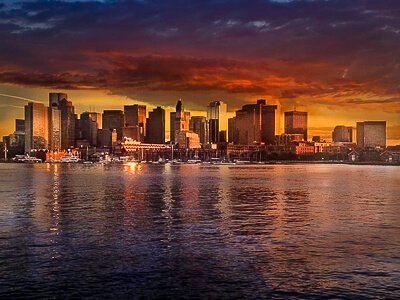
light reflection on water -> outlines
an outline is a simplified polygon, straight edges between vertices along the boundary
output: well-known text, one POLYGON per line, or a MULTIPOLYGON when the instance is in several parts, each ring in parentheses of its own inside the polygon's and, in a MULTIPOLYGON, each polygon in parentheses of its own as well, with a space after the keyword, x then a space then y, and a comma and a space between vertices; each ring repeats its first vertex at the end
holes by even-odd
POLYGON ((0 296, 27 296, 53 297, 70 296, 172 298, 200 296, 204 298, 239 297, 243 298, 284 297, 396 297, 400 295, 400 170, 395 167, 332 165, 304 165, 248 167, 173 165, 22 165, 2 164, 0 168, 0 296))

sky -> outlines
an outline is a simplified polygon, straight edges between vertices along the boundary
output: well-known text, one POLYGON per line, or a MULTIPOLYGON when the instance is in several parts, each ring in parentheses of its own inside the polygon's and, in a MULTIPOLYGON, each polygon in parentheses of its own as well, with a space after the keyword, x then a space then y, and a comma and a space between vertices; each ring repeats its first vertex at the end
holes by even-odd
POLYGON ((29 99, 47 103, 49 92, 67 92, 78 113, 88 110, 121 109, 124 104, 141 103, 153 106, 161 105, 171 109, 181 97, 186 109, 201 113, 210 101, 219 100, 228 103, 228 110, 232 112, 262 97, 271 103, 280 102, 283 110, 305 110, 309 112, 309 133, 329 138, 334 125, 355 126, 357 121, 372 120, 387 120, 388 144, 400 144, 400 0, 251 0, 208 0, 190 1, 186 0, 88 1, 42 1, 38 0, 20 1, 3 0, 0 4, 0 137, 14 131, 14 118, 23 118, 23 107, 29 99))

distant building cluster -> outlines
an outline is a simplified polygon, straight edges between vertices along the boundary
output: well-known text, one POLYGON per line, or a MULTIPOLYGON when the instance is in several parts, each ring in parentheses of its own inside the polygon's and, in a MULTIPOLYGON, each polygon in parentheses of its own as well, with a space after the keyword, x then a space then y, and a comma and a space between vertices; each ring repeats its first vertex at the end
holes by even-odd
MULTIPOLYGON (((284 112, 283 133, 281 127, 281 109, 279 104, 268 104, 266 100, 260 98, 255 104, 247 104, 235 112, 233 118, 228 118, 227 104, 221 101, 213 101, 207 107, 207 116, 191 116, 190 112, 185 110, 182 99, 177 102, 175 111, 170 113, 169 141, 166 141, 166 119, 165 110, 159 106, 148 112, 146 106, 137 104, 125 105, 123 110, 105 110, 101 113, 97 112, 84 112, 77 116, 74 106, 65 93, 50 93, 48 107, 41 103, 31 102, 25 106, 25 120, 16 119, 15 132, 3 138, 3 151, 11 155, 24 154, 34 155, 37 151, 45 151, 49 153, 60 153, 87 148, 110 152, 117 148, 121 155, 129 149, 139 149, 137 143, 153 145, 172 145, 177 149, 214 150, 221 155, 240 158, 251 157, 252 153, 262 153, 267 158, 273 155, 290 154, 300 156, 322 153, 346 155, 358 149, 386 148, 386 121, 371 121, 357 122, 356 128, 340 125, 333 129, 331 142, 326 141, 317 136, 308 139, 308 113, 294 110, 284 112)), ((164 149, 164 147, 151 146, 155 149, 164 149)))

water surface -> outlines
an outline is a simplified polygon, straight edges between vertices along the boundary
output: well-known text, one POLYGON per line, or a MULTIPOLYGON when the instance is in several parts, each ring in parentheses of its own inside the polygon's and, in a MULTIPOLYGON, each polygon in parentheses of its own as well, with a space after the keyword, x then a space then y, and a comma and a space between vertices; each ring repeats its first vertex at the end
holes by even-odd
POLYGON ((324 165, 280 165, 256 167, 209 166, 101 165, 0 164, 0 298, 26 297, 53 298, 77 297, 186 298, 353 298, 400 297, 400 171, 399 167, 377 166, 324 165))

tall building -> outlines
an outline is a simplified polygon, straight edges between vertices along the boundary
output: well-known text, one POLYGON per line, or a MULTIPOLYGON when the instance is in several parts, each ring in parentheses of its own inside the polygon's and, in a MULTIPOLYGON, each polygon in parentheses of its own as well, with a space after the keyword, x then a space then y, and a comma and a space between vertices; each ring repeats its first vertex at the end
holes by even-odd
POLYGON ((123 136, 124 118, 124 112, 120 110, 104 110, 102 117, 103 129, 107 129, 111 132, 115 129, 117 133, 117 140, 121 140, 123 136))
POLYGON ((147 122, 146 126, 147 130, 146 135, 146 139, 148 143, 152 143, 161 144, 165 143, 165 110, 162 108, 158 106, 157 108, 153 109, 153 111, 149 112, 149 117, 147 118, 147 122))
POLYGON ((377 147, 386 147, 386 121, 365 121, 363 122, 357 122, 357 146, 363 148, 370 147, 374 148, 377 147))
POLYGON ((91 146, 96 146, 97 144, 97 134, 99 127, 99 120, 101 120, 101 115, 100 113, 92 112, 85 112, 80 115, 80 121, 79 119, 81 135, 80 138, 88 141, 91 146))
POLYGON ((68 99, 67 94, 63 93, 49 93, 49 97, 48 120, 49 122, 48 127, 49 135, 48 139, 49 149, 52 150, 56 150, 61 149, 62 145, 61 143, 62 137, 62 119, 61 114, 60 103, 62 99, 68 99))
POLYGON ((74 109, 72 102, 65 98, 61 99, 59 104, 59 108, 61 112, 61 148, 66 149, 75 147, 75 129, 76 117, 74 109))
POLYGON ((339 125, 335 127, 332 133, 332 141, 335 142, 352 142, 353 140, 352 136, 353 134, 353 128, 351 127, 340 125, 339 125))
POLYGON ((18 132, 25 132, 25 120, 23 119, 16 119, 15 122, 15 131, 18 132))
POLYGON ((176 112, 171 112, 170 115, 170 138, 171 142, 176 142, 176 134, 181 131, 189 131, 190 112, 185 112, 182 100, 180 99, 179 99, 176 106, 176 112))
POLYGON ((227 140, 228 123, 227 112, 227 104, 221 101, 212 101, 207 108, 207 117, 209 124, 209 142, 211 143, 226 142, 227 140))
POLYGON ((306 112, 292 111, 287 111, 289 112, 285 112, 285 133, 288 134, 303 134, 305 142, 306 140, 307 142, 308 130, 308 113, 306 112))
POLYGON ((32 102, 25 105, 25 152, 29 154, 34 150, 47 149, 48 145, 48 111, 44 104, 40 103, 32 103, 32 102))
POLYGON ((189 123, 189 129, 194 132, 199 135, 200 142, 203 146, 207 144, 208 144, 209 133, 208 128, 208 124, 207 120, 205 116, 192 116, 189 123))
POLYGON ((233 117, 228 119, 228 142, 231 143, 235 143, 238 139, 238 134, 236 126, 236 117, 233 117))
POLYGON ((262 128, 262 135, 261 139, 263 143, 270 144, 274 144, 275 140, 275 136, 281 134, 281 124, 280 126, 281 118, 281 113, 280 104, 268 105, 264 104, 262 107, 262 120, 261 124, 262 128))
POLYGON ((137 141, 144 142, 145 137, 146 133, 146 105, 140 105, 134 104, 136 105, 124 105, 124 136, 131 138, 137 141))
POLYGON ((256 104, 248 104, 243 106, 240 110, 236 111, 236 115, 235 118, 230 120, 230 127, 234 132, 230 134, 230 139, 237 144, 247 144, 260 143, 273 144, 275 140, 275 135, 280 134, 280 105, 267 105, 265 99, 259 99, 256 104))

